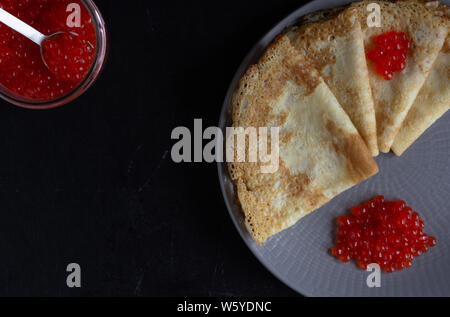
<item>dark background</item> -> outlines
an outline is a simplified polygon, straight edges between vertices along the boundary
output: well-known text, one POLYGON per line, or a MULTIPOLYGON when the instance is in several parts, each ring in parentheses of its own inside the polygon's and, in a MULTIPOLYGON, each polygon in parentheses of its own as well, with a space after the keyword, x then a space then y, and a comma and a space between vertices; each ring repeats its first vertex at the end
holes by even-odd
POLYGON ((193 128, 194 118, 202 118, 204 127, 217 126, 221 107, 227 88, 238 66, 252 46, 276 23, 303 3, 297 0, 157 1, 125 1, 97 0, 110 32, 110 50, 107 65, 99 80, 82 96, 72 103, 57 109, 42 111, 23 110, 0 100, 0 295, 106 296, 110 295, 141 296, 165 295, 184 296, 284 296, 296 294, 270 274, 249 251, 232 224, 221 195, 215 164, 197 163, 174 164, 169 153, 174 142, 170 138, 171 130, 179 125, 193 128), (80 263, 82 270, 82 289, 69 289, 66 285, 66 265, 72 262, 80 263))

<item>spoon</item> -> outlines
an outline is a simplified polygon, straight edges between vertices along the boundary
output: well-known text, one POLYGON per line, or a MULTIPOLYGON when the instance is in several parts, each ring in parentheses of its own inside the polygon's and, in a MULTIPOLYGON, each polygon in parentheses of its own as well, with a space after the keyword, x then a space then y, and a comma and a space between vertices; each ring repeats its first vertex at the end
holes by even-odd
POLYGON ((45 60, 43 50, 43 45, 42 47, 43 42, 51 38, 61 34, 66 33, 63 31, 59 31, 49 35, 45 35, 40 32, 29 25, 3 9, 0 8, 0 21, 6 25, 29 39, 35 43, 40 46, 40 50, 41 58, 47 68, 48 68, 47 62, 45 60))

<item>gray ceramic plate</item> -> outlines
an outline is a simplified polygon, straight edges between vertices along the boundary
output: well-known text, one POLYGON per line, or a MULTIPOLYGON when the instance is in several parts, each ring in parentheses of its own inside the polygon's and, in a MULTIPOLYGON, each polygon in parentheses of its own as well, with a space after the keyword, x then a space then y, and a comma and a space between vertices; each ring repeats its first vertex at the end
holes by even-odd
MULTIPOLYGON (((260 247, 252 240, 243 223, 243 215, 240 207, 236 202, 235 192, 225 164, 219 164, 219 177, 227 208, 239 232, 250 249, 264 266, 282 281, 301 294, 309 296, 450 296, 450 184, 450 112, 436 123, 401 157, 396 157, 392 154, 382 154, 376 159, 381 172, 374 177, 341 194, 323 207, 301 220, 294 226, 270 239, 264 246, 260 247), (381 273, 381 288, 368 288, 366 281, 369 273, 358 269, 354 263, 342 263, 334 259, 328 251, 333 244, 333 231, 335 227, 335 218, 347 212, 348 208, 379 194, 385 195, 387 199, 403 199, 423 216, 426 224, 425 232, 437 238, 438 244, 427 253, 415 260, 412 268, 391 274, 381 273)), ((287 26, 295 23, 301 16, 314 11, 346 4, 352 1, 322 0, 315 0, 300 8, 283 20, 261 39, 244 60, 236 74, 229 88, 222 111, 219 126, 223 128, 231 125, 231 96, 239 79, 249 65, 257 60, 271 40, 287 26)))

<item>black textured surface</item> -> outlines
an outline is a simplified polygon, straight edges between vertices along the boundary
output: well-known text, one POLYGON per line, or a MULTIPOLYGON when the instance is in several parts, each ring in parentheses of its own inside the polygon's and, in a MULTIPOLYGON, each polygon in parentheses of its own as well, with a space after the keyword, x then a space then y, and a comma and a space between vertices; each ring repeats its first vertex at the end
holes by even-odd
POLYGON ((106 69, 96 84, 79 99, 61 108, 47 111, 24 110, 0 101, 0 295, 114 295, 259 296, 296 295, 293 291, 274 278, 254 257, 246 247, 233 226, 222 199, 215 164, 174 164, 170 157, 172 129, 177 126, 193 127, 193 118, 202 118, 204 127, 216 125, 226 90, 236 69, 252 45, 278 21, 301 5, 302 1, 124 1, 97 0, 110 30, 110 53, 106 69), (82 266, 82 289, 70 289, 65 285, 66 265, 72 261, 82 266))

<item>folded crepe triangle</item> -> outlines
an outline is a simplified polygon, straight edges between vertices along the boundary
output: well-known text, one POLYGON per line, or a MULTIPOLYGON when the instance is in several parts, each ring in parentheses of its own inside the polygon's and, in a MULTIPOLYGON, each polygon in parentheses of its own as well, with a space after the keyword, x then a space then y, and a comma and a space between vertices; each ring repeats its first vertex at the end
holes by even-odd
POLYGON ((363 140, 340 104, 318 73, 306 60, 303 55, 290 44, 290 40, 286 35, 282 35, 273 42, 258 63, 250 67, 241 80, 233 96, 233 126, 245 128, 280 126, 279 145, 279 168, 276 173, 261 174, 261 162, 252 163, 236 162, 229 164, 230 174, 236 185, 237 194, 245 216, 245 222, 249 232, 257 243, 262 244, 271 236, 295 224, 298 220, 324 204, 343 191, 377 173, 378 168, 363 140))
POLYGON ((297 28, 290 31, 288 35, 292 40, 292 44, 303 53, 307 60, 313 64, 348 115, 364 140, 373 156, 377 156, 379 152, 377 143, 376 124, 374 106, 365 55, 363 37, 356 9, 345 9, 337 8, 333 10, 318 11, 304 18, 304 23, 297 28))
MULTIPOLYGON (((447 37, 446 41, 434 64, 432 69, 417 97, 392 145, 392 149, 396 155, 402 155, 422 134, 426 130, 437 120, 450 109, 450 36, 447 37)), ((442 4, 436 9, 447 17, 448 25, 450 20, 450 8, 442 4)))
POLYGON ((377 74, 373 63, 368 60, 370 81, 375 107, 378 141, 378 147, 381 152, 389 152, 396 136, 403 122, 426 79, 440 51, 447 36, 448 30, 445 19, 435 14, 422 3, 414 0, 393 2, 377 0, 368 0, 354 3, 350 6, 358 9, 365 45, 366 53, 374 46, 373 40, 374 36, 391 31, 405 32, 412 45, 406 60, 406 67, 402 72, 394 73, 393 79, 389 81, 377 74), (381 27, 368 27, 367 22, 368 11, 367 6, 372 3, 378 3, 381 8, 381 27))

